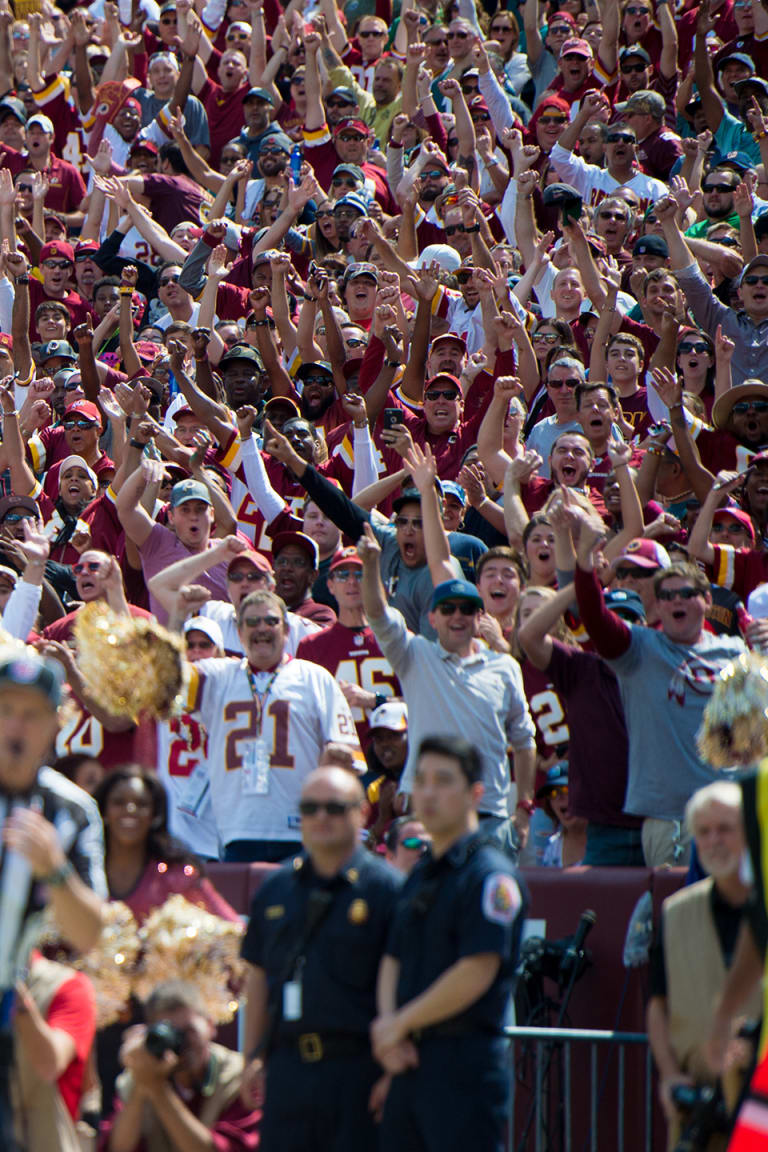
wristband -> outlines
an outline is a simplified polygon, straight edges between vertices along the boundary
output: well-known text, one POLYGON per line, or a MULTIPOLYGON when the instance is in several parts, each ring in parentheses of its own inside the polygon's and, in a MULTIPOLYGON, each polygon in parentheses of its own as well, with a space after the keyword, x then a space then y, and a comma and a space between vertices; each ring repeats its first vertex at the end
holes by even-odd
POLYGON ((527 813, 529 817, 533 816, 536 809, 535 804, 529 800, 519 800, 516 805, 516 809, 527 813))
POLYGON ((19 284, 28 285, 29 283, 29 276, 25 274, 14 279, 15 284, 19 284))
POLYGON ((389 147, 399 148, 401 149, 405 147, 402 141, 397 141, 391 138, 389 142, 389 147))
POLYGON ((134 438, 129 439, 129 446, 139 449, 143 451, 146 446, 146 444, 134 438))
POLYGON ((666 449, 656 445, 651 445, 646 451, 650 454, 659 457, 663 457, 666 453, 666 449))
POLYGON ((491 157, 484 161, 484 163, 486 168, 499 165, 499 160, 495 157, 491 157))
POLYGON ((303 295, 304 300, 310 302, 317 302, 318 298, 310 295, 305 292, 303 295))
POLYGON ((64 885, 72 874, 74 870, 70 861, 66 858, 61 865, 45 877, 39 878, 39 883, 52 887, 60 887, 64 885))
POLYGON ((763 129, 753 133, 753 139, 756 141, 760 141, 766 137, 766 133, 763 129))
POLYGON ((475 224, 474 226, 468 227, 464 229, 465 234, 478 233, 480 232, 481 228, 480 224, 475 224))
POLYGON ((396 369, 396 368, 400 367, 400 361, 396 360, 384 359, 384 365, 390 368, 396 369))
POLYGON ((131 287, 120 287, 119 292, 120 296, 132 296, 134 289, 131 287))
POLYGON ((264 319, 256 321, 252 321, 250 326, 253 327, 268 326, 270 320, 264 319))

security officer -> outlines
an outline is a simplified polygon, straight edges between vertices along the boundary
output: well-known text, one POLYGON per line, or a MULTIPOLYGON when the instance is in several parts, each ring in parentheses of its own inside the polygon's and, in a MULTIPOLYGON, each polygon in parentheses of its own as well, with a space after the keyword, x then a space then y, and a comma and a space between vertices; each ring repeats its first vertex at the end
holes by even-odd
POLYGON ((402 878, 359 844, 366 817, 363 789, 355 775, 337 766, 318 768, 307 777, 301 796, 302 838, 306 853, 268 879, 255 896, 242 954, 249 963, 246 1022, 246 1051, 251 1055, 243 1091, 253 1090, 262 1071, 266 1072, 265 1099, 260 1148, 264 1152, 373 1152, 378 1138, 373 1115, 379 1112, 388 1083, 373 1058, 368 1032, 376 1011, 376 981, 402 878))
POLYGON ((384 1107, 381 1152, 443 1152, 447 1148, 470 1148, 475 1152, 502 1152, 506 1118, 508 1082, 507 1049, 502 1030, 511 989, 523 917, 524 898, 508 857, 478 833, 477 807, 483 792, 481 760, 474 746, 457 737, 433 737, 422 740, 413 779, 413 813, 421 819, 433 839, 431 850, 416 865, 403 887, 379 976, 379 1016, 372 1025, 374 1054, 394 1078, 384 1107))

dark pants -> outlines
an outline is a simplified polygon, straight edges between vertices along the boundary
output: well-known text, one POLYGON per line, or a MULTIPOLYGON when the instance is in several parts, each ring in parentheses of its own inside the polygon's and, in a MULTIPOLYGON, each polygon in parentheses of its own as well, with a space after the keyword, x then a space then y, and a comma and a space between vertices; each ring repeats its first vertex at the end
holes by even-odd
POLYGON ((223 858, 225 862, 249 863, 253 862, 278 863, 290 857, 297 855, 303 848, 300 842, 263 840, 237 840, 229 843, 225 846, 223 858))
POLYGON ((371 1088, 384 1072, 368 1054, 355 1058, 326 1059, 315 1063, 304 1063, 294 1048, 278 1047, 270 1054, 267 1065, 264 1111, 261 1126, 260 1152, 377 1152, 378 1131, 368 1107, 371 1088))
POLYGON ((385 1105, 380 1144, 381 1152, 445 1152, 449 1149, 476 1152, 503 1152, 508 1114, 509 1073, 506 1041, 488 1036, 429 1037, 419 1044, 419 1066, 407 1073, 394 1077, 385 1105))
POLYGON ((589 821, 587 829, 587 846, 582 864, 603 867, 645 867, 645 862, 642 847, 641 828, 627 828, 599 824, 589 821))
POLYGON ((13 1115, 11 1101, 11 1078, 13 1067, 13 1036, 7 1028, 1 1028, 0 1033, 0 1148, 5 1152, 21 1152, 14 1136, 13 1115))

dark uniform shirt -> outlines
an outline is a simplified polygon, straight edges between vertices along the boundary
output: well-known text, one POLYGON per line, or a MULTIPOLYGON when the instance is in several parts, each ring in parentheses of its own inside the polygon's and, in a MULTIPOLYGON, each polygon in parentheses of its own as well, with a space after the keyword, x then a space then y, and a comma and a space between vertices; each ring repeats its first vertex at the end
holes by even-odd
POLYGON ((310 860, 298 857, 268 879, 255 895, 241 955, 250 963, 265 970, 270 1004, 278 1013, 277 1039, 311 1032, 360 1034, 366 1036, 376 1012, 375 994, 377 975, 402 879, 397 871, 359 847, 341 872, 329 880, 316 874, 310 860), (285 969, 306 932, 312 894, 318 892, 331 893, 331 903, 312 933, 298 971, 285 969), (302 1008, 300 1020, 282 1020, 283 998, 280 986, 300 975, 302 1008))
POLYGON ((397 1007, 409 1002, 433 984, 448 969, 466 957, 488 953, 501 956, 501 966, 490 988, 452 1022, 473 1031, 501 1032, 512 985, 525 904, 523 893, 509 858, 476 833, 461 839, 438 860, 427 854, 416 865, 402 889, 386 952, 401 963, 397 991, 397 1007))

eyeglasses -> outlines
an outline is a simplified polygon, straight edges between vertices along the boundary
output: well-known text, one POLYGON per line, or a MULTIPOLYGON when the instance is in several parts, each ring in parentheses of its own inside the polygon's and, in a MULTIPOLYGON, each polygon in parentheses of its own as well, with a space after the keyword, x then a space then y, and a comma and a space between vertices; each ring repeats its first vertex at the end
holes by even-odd
POLYGON ((472 117, 473 123, 477 123, 488 122, 491 118, 489 113, 480 111, 482 112, 476 113, 472 112, 472 117))
POLYGON ((606 142, 611 143, 620 142, 634 144, 636 141, 634 134, 625 132, 610 132, 606 137, 606 142))
POLYGON ((547 344, 554 345, 561 339, 556 333, 534 332, 532 338, 534 341, 538 340, 547 344))
POLYGON ((159 281, 159 287, 163 287, 173 283, 178 283, 180 279, 180 274, 177 274, 162 278, 159 281))
POLYGON ((332 186, 344 186, 354 188, 357 186, 358 182, 352 175, 348 176, 334 176, 332 179, 332 186))
POLYGON ((251 583, 257 583, 265 579, 266 573, 260 571, 256 569, 251 569, 247 571, 242 571, 230 572, 227 577, 229 581, 236 584, 245 581, 251 583))
POLYGON ((703 594, 700 590, 689 587, 675 589, 668 589, 662 588, 657 590, 656 595, 657 599, 662 601, 669 602, 679 599, 686 601, 702 596, 703 594))
POLYGON ((541 116, 538 121, 539 124, 550 125, 562 125, 567 122, 567 118, 564 116, 541 116))
POLYGON ((80 430, 86 430, 95 427, 95 422, 84 419, 68 419, 63 421, 63 426, 65 430, 72 430, 76 428, 80 430))
POLYGON ((262 617, 244 617, 243 624, 249 628, 256 628, 262 626, 273 628, 277 627, 282 621, 282 617, 274 615, 267 615, 262 617))
POLYGON ((298 805, 301 816, 314 816, 323 810, 328 816, 339 817, 343 816, 350 810, 359 807, 359 802, 328 801, 301 800, 298 805))
POLYGON ((18 513, 9 512, 3 519, 3 523, 14 524, 26 519, 36 519, 36 514, 32 512, 27 511, 18 513))
POLYGON ((706 342, 702 341, 692 342, 694 341, 682 341, 678 347, 678 354, 701 353, 708 353, 711 351, 710 347, 706 342))
POLYGON ((66 260, 47 259, 42 262, 42 266, 49 269, 66 270, 70 268, 70 262, 66 260))
POLYGON ((715 192, 724 193, 730 193, 734 191, 736 185, 729 183, 718 183, 716 184, 707 184, 703 186, 703 193, 710 193, 715 192))
POLYGON ((396 529, 404 529, 410 527, 417 531, 423 529, 423 519, 420 517, 408 517, 399 515, 395 517, 394 522, 396 529))
POLYGON ((363 572, 361 568, 346 568, 338 570, 334 570, 330 575, 336 580, 340 582, 345 583, 350 580, 361 582, 363 578, 363 572))
POLYGON ((633 565, 631 566, 618 566, 615 571, 616 578, 623 580, 630 578, 645 579, 654 576, 657 570, 656 568, 645 568, 633 565))
POLYGON ((452 400, 458 399, 460 393, 455 389, 435 389, 427 389, 424 394, 424 399, 428 401, 437 401, 441 399, 452 400))
POLYGON ((578 378, 568 378, 564 380, 547 380, 547 387, 554 389, 561 389, 565 387, 573 389, 584 382, 578 378))
POLYGON ((101 568, 101 562, 93 561, 89 562, 79 562, 73 565, 73 572, 78 575, 88 572, 93 573, 98 572, 101 568))
POLYGON ((316 213, 316 219, 327 217, 333 217, 335 212, 331 209, 325 209, 323 210, 318 210, 316 213))
POLYGON ((468 617, 476 615, 480 608, 473 601, 467 600, 461 600, 459 601, 444 601, 437 605, 437 610, 442 616, 449 617, 455 615, 457 611, 463 616, 468 617))
POLYGON ((746 400, 735 403, 731 409, 732 413, 741 415, 746 413, 751 409, 759 414, 768 411, 768 401, 755 399, 756 400, 746 400))
POLYGON ((376 30, 368 30, 364 31, 357 31, 358 38, 366 38, 383 37, 387 35, 386 31, 376 30))
POLYGON ((358 142, 367 138, 361 134, 348 132, 343 132, 339 134, 339 139, 343 142, 358 142))
POLYGON ((448 30, 448 39, 459 39, 463 40, 468 38, 469 33, 465 31, 454 31, 448 30))
POLYGON ((417 850, 422 852, 426 851, 428 845, 427 841, 419 837, 406 837, 400 841, 400 846, 408 850, 415 851, 417 850))
POLYGON ((646 71, 647 65, 641 63, 636 64, 622 64, 620 67, 620 71, 624 74, 639 74, 646 71))
POLYGON ((625 222, 627 218, 625 214, 619 211, 602 210, 598 212, 598 216, 602 219, 610 220, 614 220, 618 222, 625 222))
POLYGON ((750 286, 754 286, 758 284, 764 286, 768 285, 768 275, 749 274, 744 277, 744 283, 750 286))

